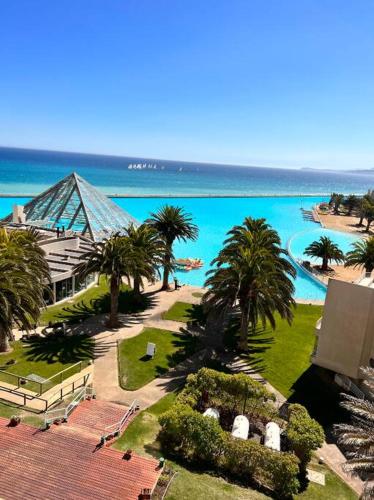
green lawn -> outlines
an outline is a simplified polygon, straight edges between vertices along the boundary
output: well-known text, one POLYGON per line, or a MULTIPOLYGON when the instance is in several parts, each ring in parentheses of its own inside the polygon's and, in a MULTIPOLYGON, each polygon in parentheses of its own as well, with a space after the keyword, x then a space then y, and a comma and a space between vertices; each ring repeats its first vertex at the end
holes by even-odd
MULTIPOLYGON (((57 305, 50 306, 43 311, 38 322, 42 325, 48 325, 49 322, 56 323, 62 322, 75 323, 97 314, 108 313, 110 309, 110 296, 107 282, 105 277, 101 277, 98 284, 91 287, 77 296, 57 305)), ((150 304, 150 300, 143 296, 140 300, 134 297, 132 290, 126 285, 122 285, 119 300, 119 312, 126 314, 140 312, 145 310, 150 304)))
POLYGON ((120 343, 118 351, 119 365, 120 383, 123 388, 127 390, 135 390, 145 385, 166 372, 188 357, 196 351, 198 347, 198 342, 196 338, 192 336, 154 328, 145 328, 142 332, 135 337, 124 340, 120 343), (146 356, 146 350, 148 341, 156 344, 156 355, 151 359, 146 356))
MULTIPOLYGON (((5 354, 0 354, 0 369, 13 374, 21 376, 27 376, 34 374, 47 379, 82 360, 83 367, 87 364, 88 360, 93 358, 93 353, 94 343, 93 339, 86 336, 77 336, 68 337, 54 336, 32 338, 28 341, 24 343, 17 341, 11 343, 12 351, 5 354), (15 360, 16 364, 6 364, 11 360, 15 360)), ((0 381, 16 385, 17 379, 10 375, 0 372, 0 381)), ((43 393, 61 381, 60 377, 56 377, 55 379, 43 385, 43 393)), ((34 391, 39 392, 39 384, 32 382, 28 382, 21 387, 34 391)), ((79 365, 69 370, 63 374, 63 380, 67 378, 75 373, 79 372, 79 365)))
POLYGON ((340 397, 338 388, 333 382, 331 373, 311 364, 310 357, 316 341, 315 333, 315 323, 322 314, 322 306, 317 306, 300 304, 296 307, 294 320, 291 326, 285 321, 277 319, 277 326, 275 332, 269 330, 260 333, 250 340, 251 353, 249 357, 253 367, 291 402, 298 402, 306 406, 311 415, 316 418, 328 431, 332 424, 343 420, 346 416, 339 406, 340 397))
POLYGON ((38 428, 40 428, 44 421, 43 417, 29 411, 23 410, 19 407, 12 403, 0 402, 0 417, 9 419, 13 416, 20 415, 22 423, 38 428))
MULTIPOLYGON (((167 459, 167 464, 178 472, 173 481, 166 496, 166 500, 189 500, 193 498, 197 500, 204 500, 208 498, 216 500, 234 499, 241 500, 260 500, 268 497, 252 489, 233 484, 220 477, 186 467, 167 459)), ((158 416, 171 407, 176 397, 176 393, 171 393, 160 399, 157 403, 140 413, 130 424, 120 439, 115 442, 113 446, 117 449, 124 451, 130 449, 139 454, 158 458, 163 455, 157 437, 160 427, 158 423, 158 416)), ((311 483, 308 486, 307 490, 295 497, 304 500, 355 500, 358 496, 325 466, 318 465, 314 462, 310 467, 326 474, 326 486, 324 487, 311 483)))
POLYGON ((167 311, 162 314, 162 319, 188 323, 189 321, 202 322, 204 321, 204 316, 201 305, 195 305, 190 303, 182 302, 175 302, 171 308, 167 311))
POLYGON ((150 455, 159 458, 161 454, 159 443, 155 440, 160 429, 158 421, 158 417, 172 406, 176 397, 176 393, 172 392, 162 398, 156 403, 147 409, 143 411, 131 422, 122 436, 114 443, 113 447, 120 450, 124 450, 131 449, 142 455, 150 455))
POLYGON ((315 306, 299 304, 296 309, 294 319, 291 326, 285 321, 277 318, 277 326, 275 332, 268 330, 260 333, 250 340, 250 349, 252 353, 250 357, 257 370, 277 389, 286 397, 289 397, 294 391, 293 385, 303 373, 307 370, 311 363, 310 356, 313 350, 315 342, 315 323, 322 314, 322 306, 315 306))

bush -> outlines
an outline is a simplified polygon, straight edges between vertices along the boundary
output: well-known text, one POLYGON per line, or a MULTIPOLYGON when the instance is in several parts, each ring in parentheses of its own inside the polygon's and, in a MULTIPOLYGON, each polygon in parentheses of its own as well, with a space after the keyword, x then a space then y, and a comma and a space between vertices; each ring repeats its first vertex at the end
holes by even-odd
POLYGON ((224 432, 215 418, 206 417, 186 405, 178 403, 170 410, 162 415, 159 419, 162 429, 159 437, 164 447, 177 453, 185 459, 208 463, 247 482, 254 482, 275 492, 278 498, 285 497, 297 492, 299 484, 297 478, 299 470, 297 457, 290 453, 281 453, 273 451, 254 441, 244 440, 233 438, 230 433, 224 432))
POLYGON ((293 404, 289 406, 289 421, 287 426, 286 433, 288 439, 294 452, 300 460, 302 468, 305 468, 311 457, 312 451, 320 447, 323 443, 325 437, 323 429, 317 421, 311 418, 306 408, 299 404, 293 404))
POLYGON ((176 404, 168 411, 159 417, 159 421, 162 427, 162 429, 159 437, 164 446, 170 450, 174 451, 178 451, 178 454, 188 460, 201 460, 205 462, 215 462, 218 456, 222 453, 224 432, 220 426, 218 421, 212 418, 208 418, 186 405, 176 404))
POLYGON ((183 391, 178 397, 178 401, 184 404, 187 404, 194 408, 212 406, 229 410, 233 413, 262 414, 268 409, 269 417, 273 417, 274 413, 271 408, 264 403, 269 400, 274 400, 274 395, 270 392, 259 382, 242 373, 233 375, 220 372, 207 368, 202 368, 196 374, 190 375, 187 379, 187 383, 183 391))

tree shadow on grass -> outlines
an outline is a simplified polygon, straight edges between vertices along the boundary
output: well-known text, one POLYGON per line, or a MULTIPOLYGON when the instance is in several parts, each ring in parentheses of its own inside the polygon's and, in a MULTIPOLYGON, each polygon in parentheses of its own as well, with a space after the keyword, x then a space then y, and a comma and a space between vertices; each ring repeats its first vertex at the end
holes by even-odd
POLYGON ((191 307, 186 310, 187 318, 187 323, 192 325, 193 326, 205 326, 206 322, 207 316, 202 305, 200 304, 192 304, 191 307))
POLYGON ((91 359, 94 357, 95 342, 91 337, 84 335, 73 335, 69 336, 58 334, 53 334, 46 337, 39 337, 31 338, 25 342, 26 346, 25 348, 27 360, 35 362, 40 361, 51 363, 60 362, 64 364, 71 363, 91 359))
POLYGON ((344 422, 348 421, 348 413, 338 404, 341 400, 341 391, 338 386, 334 383, 334 375, 331 371, 312 365, 296 380, 292 387, 293 393, 287 403, 299 403, 306 407, 310 415, 318 421, 324 428, 326 434, 327 442, 334 442, 334 437, 332 434, 332 428, 333 424, 344 422))
MULTIPOLYGON (((161 376, 167 373, 170 369, 175 367, 193 355, 197 351, 200 344, 198 340, 195 336, 191 335, 181 335, 175 334, 172 344, 177 350, 173 353, 166 356, 167 362, 167 367, 157 365, 155 369, 157 377, 161 376)), ((146 361, 144 356, 141 360, 146 361)))
MULTIPOLYGON (((246 360, 251 366, 251 372, 262 373, 266 368, 266 366, 262 355, 269 349, 274 342, 274 335, 271 329, 260 326, 256 330, 248 335, 248 351, 244 353, 240 353, 241 357, 246 360)), ((224 346, 230 351, 236 351, 239 341, 240 319, 236 314, 230 320, 224 334, 224 346)))
MULTIPOLYGON (((106 314, 110 312, 110 293, 105 293, 95 299, 91 299, 88 303, 84 299, 72 305, 68 305, 63 308, 61 312, 56 315, 58 322, 64 322, 70 324, 74 324, 79 323, 93 316, 101 314, 106 314)), ((154 302, 154 298, 151 296, 143 294, 140 297, 133 293, 133 290, 121 290, 119 297, 119 314, 136 314, 144 311, 152 306, 154 302)))

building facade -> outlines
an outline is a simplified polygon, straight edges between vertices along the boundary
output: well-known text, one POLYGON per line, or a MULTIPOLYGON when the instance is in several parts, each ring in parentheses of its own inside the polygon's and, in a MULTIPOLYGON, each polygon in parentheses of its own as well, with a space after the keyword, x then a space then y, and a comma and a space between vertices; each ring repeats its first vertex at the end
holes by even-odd
POLYGON ((312 357, 312 362, 317 365, 330 370, 344 377, 336 378, 338 382, 346 377, 359 384, 361 378, 360 367, 374 366, 374 284, 373 277, 367 277, 356 283, 350 283, 334 279, 330 279, 322 318, 316 324, 316 347, 312 357))

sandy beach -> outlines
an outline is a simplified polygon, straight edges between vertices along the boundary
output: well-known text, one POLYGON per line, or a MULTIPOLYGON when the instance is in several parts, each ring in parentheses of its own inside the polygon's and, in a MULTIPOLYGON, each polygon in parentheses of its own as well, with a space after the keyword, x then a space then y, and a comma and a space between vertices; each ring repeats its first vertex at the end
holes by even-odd
MULTIPOLYGON (((356 216, 350 216, 341 214, 337 215, 330 213, 326 214, 318 210, 318 216, 321 223, 325 228, 349 233, 357 235, 359 237, 363 238, 374 234, 373 230, 369 231, 369 233, 365 232, 365 225, 361 226, 358 226, 359 218, 356 216)), ((318 272, 318 276, 323 282, 327 284, 330 277, 344 281, 353 282, 359 279, 363 273, 363 269, 352 268, 350 267, 347 268, 342 265, 334 265, 330 265, 331 270, 327 273, 318 272)))

